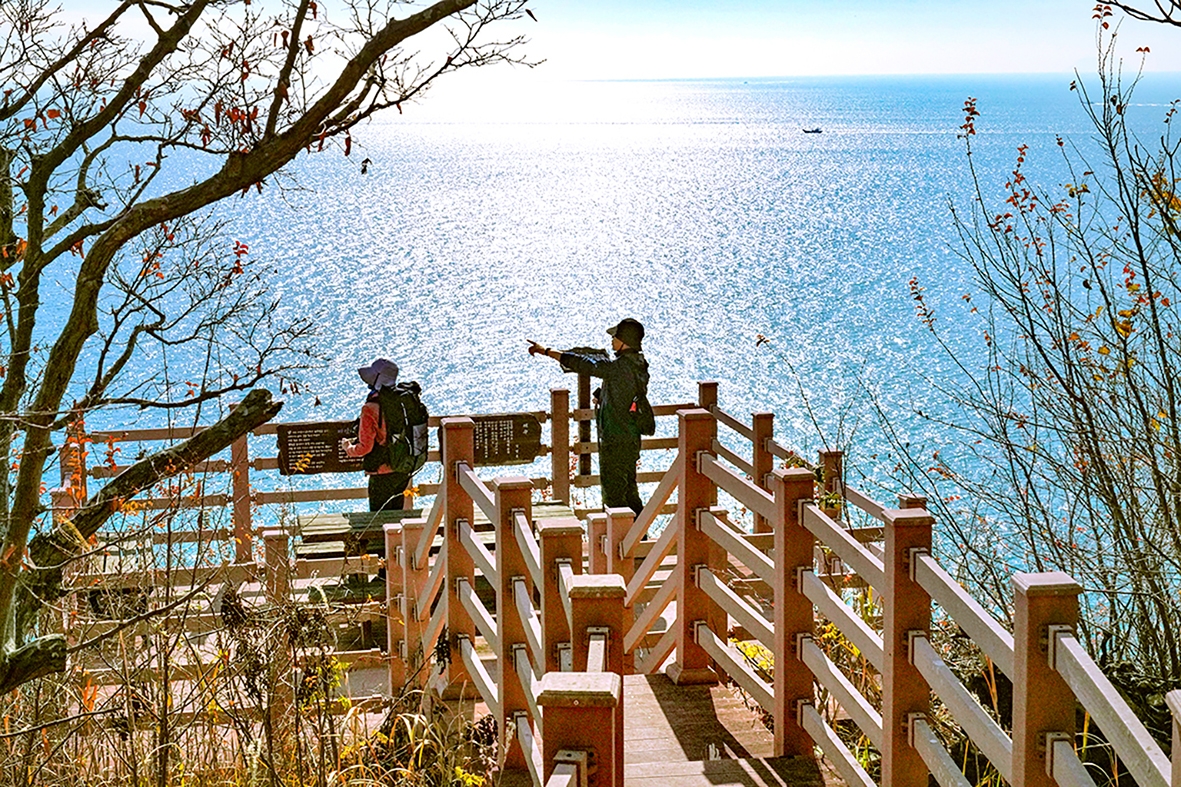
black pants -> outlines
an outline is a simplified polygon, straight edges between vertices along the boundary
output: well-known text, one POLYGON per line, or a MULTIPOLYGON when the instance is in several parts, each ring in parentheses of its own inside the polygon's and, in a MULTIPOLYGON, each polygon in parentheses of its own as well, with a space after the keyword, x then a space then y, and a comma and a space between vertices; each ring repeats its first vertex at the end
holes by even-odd
POLYGON ((637 464, 640 453, 639 443, 600 443, 600 474, 603 503, 605 508, 630 508, 637 516, 643 510, 643 504, 637 487, 637 464))
POLYGON ((369 475, 368 488, 369 508, 371 512, 403 509, 405 501, 404 492, 411 478, 405 474, 395 473, 369 475))

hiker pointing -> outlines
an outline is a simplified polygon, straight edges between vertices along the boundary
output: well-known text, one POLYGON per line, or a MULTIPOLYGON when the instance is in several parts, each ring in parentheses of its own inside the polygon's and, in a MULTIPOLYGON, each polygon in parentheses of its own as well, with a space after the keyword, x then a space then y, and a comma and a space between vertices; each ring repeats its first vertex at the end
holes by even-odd
POLYGON ((397 383, 398 366, 388 359, 378 358, 369 365, 358 369, 358 374, 370 389, 360 414, 357 440, 343 439, 340 446, 349 457, 364 457, 363 467, 368 477, 369 511, 399 510, 404 508, 406 489, 413 475, 426 462, 428 435, 427 427, 428 413, 420 398, 421 389, 417 382, 397 383))
POLYGON ((631 508, 638 516, 643 507, 637 484, 637 465, 640 455, 641 435, 654 433, 655 425, 647 395, 649 377, 648 364, 641 351, 645 328, 636 320, 627 317, 606 331, 612 338, 613 357, 601 350, 582 348, 557 351, 530 340, 528 350, 531 355, 542 355, 559 361, 564 370, 600 378, 603 386, 596 392, 596 420, 599 442, 599 461, 603 504, 605 508, 631 508))

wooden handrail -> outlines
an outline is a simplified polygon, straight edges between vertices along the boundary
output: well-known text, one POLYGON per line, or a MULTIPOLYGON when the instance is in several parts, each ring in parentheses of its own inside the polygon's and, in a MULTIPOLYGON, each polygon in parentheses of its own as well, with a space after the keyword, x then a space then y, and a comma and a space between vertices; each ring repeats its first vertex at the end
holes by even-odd
POLYGON ((1012 769, 1013 747, 1012 740, 976 701, 931 645, 927 637, 915 634, 910 637, 911 659, 932 689, 950 711, 962 729, 1007 782, 1012 782, 1012 769))
POLYGON ((738 419, 723 410, 715 405, 707 409, 715 416, 718 423, 726 426, 739 434, 748 440, 754 440, 754 435, 753 428, 743 423, 738 419))
POLYGON ((727 674, 758 703, 764 708, 772 707, 774 700, 773 688, 757 676, 743 657, 734 649, 730 647, 702 622, 694 627, 696 642, 717 662, 722 665, 727 674))
POLYGON ((639 594, 659 568, 664 559, 672 549, 676 542, 676 527, 670 525, 663 531, 647 557, 636 571, 628 585, 624 603, 625 608, 633 606, 639 594))
POLYGON ((441 501, 437 500, 433 506, 425 528, 422 534, 420 542, 416 547, 414 554, 414 567, 420 567, 427 565, 430 550, 433 544, 434 537, 438 534, 443 518, 444 507, 441 501))
POLYGON ((541 660, 544 656, 542 637, 541 624, 529 593, 527 583, 522 579, 517 578, 513 584, 516 608, 524 626, 528 647, 532 655, 530 665, 530 671, 536 670, 533 660, 541 660))
POLYGON ((715 439, 712 442, 712 448, 717 455, 736 467, 747 475, 753 477, 754 473, 753 465, 725 446, 719 440, 715 439))
POLYGON ((496 683, 492 680, 482 662, 478 657, 470 640, 466 635, 458 635, 457 640, 461 656, 477 690, 493 715, 498 716, 500 711, 499 696, 496 683))
POLYGON ((799 724, 820 747, 839 774, 850 787, 877 787, 876 783, 864 769, 844 744, 833 729, 826 723, 812 703, 801 703, 799 710, 799 724))
POLYGON ((796 642, 802 659, 819 683, 830 691, 842 708, 871 742, 875 747, 881 747, 883 735, 882 717, 861 694, 844 674, 828 657, 809 635, 801 635, 796 642))
POLYGON ((480 600, 472 586, 465 577, 460 577, 457 581, 459 598, 481 634, 494 652, 499 650, 499 637, 496 624, 480 600))
POLYGON ((845 563, 881 594, 885 580, 883 563, 864 547, 844 528, 824 514, 820 508, 813 504, 805 504, 803 508, 802 524, 823 544, 831 550, 845 563))
POLYGON ((929 553, 916 552, 911 555, 914 578, 969 636, 1005 675, 1012 677, 1014 673, 1014 646, 1012 634, 1002 628, 990 614, 957 583, 947 573, 929 553))
POLYGON ((543 583, 541 564, 540 548, 532 532, 532 527, 523 512, 518 511, 514 513, 514 533, 534 586, 539 588, 543 583))
MULTIPOLYGON (((1172 765, 1155 741, 1118 692, 1104 675, 1068 626, 1052 626, 1050 633, 1050 660, 1054 669, 1065 681, 1084 708, 1089 712, 1114 749, 1118 757, 1141 787, 1169 787, 1172 765)), ((1179 757, 1181 753, 1174 752, 1174 757, 1179 757)))
POLYGON ((479 569, 488 582, 495 587, 498 581, 498 571, 494 558, 488 549, 476 535, 470 524, 465 520, 459 520, 457 523, 460 541, 479 569))
POLYGON ((764 615, 753 607, 717 578, 713 572, 704 567, 697 570, 696 581, 697 586, 706 592, 712 600, 720 606, 763 645, 769 648, 773 646, 773 636, 772 623, 768 621, 764 615))
POLYGON ((490 522, 496 522, 498 518, 494 497, 489 489, 476 475, 471 466, 465 463, 460 463, 456 469, 456 476, 462 489, 467 493, 474 503, 484 514, 490 522))
POLYGON ((800 589, 819 611, 836 624, 841 632, 879 672, 883 670, 883 659, 884 655, 882 637, 874 631, 857 615, 811 570, 802 570, 799 575, 800 589))
MULTIPOLYGON (((972 783, 964 776, 960 767, 950 756, 938 736, 925 718, 916 715, 911 717, 910 722, 912 743, 941 787, 972 787, 972 783)), ((1087 782, 1094 784, 1088 775, 1087 782)))
POLYGON ((772 520, 776 514, 773 497, 763 490, 719 463, 717 458, 705 453, 699 453, 697 459, 699 472, 708 478, 721 489, 725 491, 743 505, 756 513, 772 520))
POLYGON ((656 489, 622 541, 622 557, 629 557, 633 554, 636 544, 645 537, 656 517, 678 484, 682 469, 683 457, 679 454, 665 473, 656 489))
POLYGON ((885 507, 881 504, 853 488, 846 486, 840 486, 838 480, 838 487, 843 498, 855 507, 865 512, 874 518, 880 521, 884 521, 884 517, 883 512, 885 507))
POLYGON ((738 558, 740 562, 767 583, 773 582, 775 577, 775 567, 772 561, 762 552, 756 549, 736 531, 721 510, 707 510, 699 512, 698 527, 729 554, 738 558))
POLYGON ((653 624, 665 610, 674 597, 676 589, 676 582, 666 581, 661 586, 654 597, 645 607, 642 613, 638 616, 625 636, 623 646, 625 653, 631 653, 647 634, 653 624))

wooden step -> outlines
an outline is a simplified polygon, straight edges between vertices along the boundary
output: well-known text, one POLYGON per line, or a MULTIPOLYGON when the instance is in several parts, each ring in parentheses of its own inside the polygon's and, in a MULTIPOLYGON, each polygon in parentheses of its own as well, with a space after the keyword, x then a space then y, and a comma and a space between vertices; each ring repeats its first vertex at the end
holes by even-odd
POLYGON ((816 761, 806 757, 720 759, 701 761, 672 761, 637 763, 625 763, 625 783, 628 787, 663 786, 673 784, 679 787, 712 787, 781 785, 785 787, 824 787, 828 784, 816 761))

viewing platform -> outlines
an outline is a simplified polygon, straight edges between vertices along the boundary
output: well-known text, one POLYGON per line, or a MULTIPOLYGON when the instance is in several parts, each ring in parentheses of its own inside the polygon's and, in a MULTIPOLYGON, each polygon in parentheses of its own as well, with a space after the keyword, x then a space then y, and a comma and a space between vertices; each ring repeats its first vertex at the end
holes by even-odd
MULTIPOLYGON (((290 607, 316 610, 335 626, 345 704, 326 697, 324 708, 382 707, 406 683, 418 684, 459 713, 487 712, 495 720, 502 783, 540 785, 875 785, 926 787, 931 776, 943 787, 971 785, 938 730, 950 718, 1000 778, 1013 785, 1094 785, 1076 747, 1078 708, 1103 732, 1129 774, 1143 787, 1181 787, 1181 692, 1172 692, 1173 756, 1167 757, 1075 637, 1081 586, 1062 573, 1018 573, 1012 578, 1012 632, 954 580, 931 552, 935 522, 921 496, 905 495, 884 504, 845 483, 842 454, 824 451, 813 464, 776 442, 771 412, 740 418, 719 407, 716 383, 700 383, 698 400, 654 407, 666 435, 643 440, 643 449, 668 455, 665 469, 643 472, 645 510, 599 509, 575 490, 595 487, 589 385, 581 386, 579 406, 571 409, 569 391, 554 390, 546 412, 432 418, 438 438, 429 460, 441 464, 441 484, 422 484, 406 512, 295 515, 286 528, 254 526, 253 507, 365 498, 365 488, 255 491, 251 472, 342 468, 332 450, 344 425, 268 425, 236 443, 229 460, 208 461, 202 472, 226 474, 227 493, 209 494, 212 480, 190 497, 146 500, 142 507, 223 506, 232 511, 232 528, 144 536, 112 546, 73 575, 76 603, 63 624, 73 644, 116 626, 133 638, 153 625, 135 618, 166 587, 170 598, 188 598, 164 619, 187 644, 173 679, 199 684, 219 663, 209 635, 226 624, 227 604, 262 610, 290 607), (945 660, 949 629, 1013 682, 1012 710, 988 709, 945 660), (191 552, 233 556, 168 569, 136 569, 164 543, 189 543, 191 552), (546 477, 511 476, 501 468, 550 457, 546 477), (250 457, 253 446, 274 435, 280 456, 250 457)), ((98 686, 128 671, 127 655, 106 652, 80 665, 85 679, 98 686)), ((85 455, 66 446, 62 477, 107 478, 120 467, 78 467, 85 455)), ((92 434, 93 444, 184 438, 185 433, 156 431, 92 434)), ((298 662, 279 677, 283 714, 309 712, 296 701, 298 662)))

